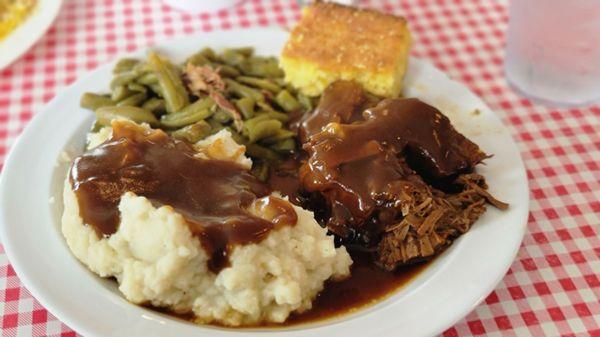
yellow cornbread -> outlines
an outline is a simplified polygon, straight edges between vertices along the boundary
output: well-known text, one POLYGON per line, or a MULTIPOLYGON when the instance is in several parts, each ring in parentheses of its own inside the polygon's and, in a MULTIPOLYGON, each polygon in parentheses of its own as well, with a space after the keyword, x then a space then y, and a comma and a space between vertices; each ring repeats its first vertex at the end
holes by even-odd
POLYGON ((411 39, 405 18, 403 18, 370 10, 363 10, 331 3, 316 2, 304 9, 301 20, 293 30, 282 52, 281 64, 285 72, 285 80, 306 95, 317 96, 331 83, 340 79, 357 81, 368 91, 378 96, 395 97, 401 93, 403 76, 406 70, 411 39))

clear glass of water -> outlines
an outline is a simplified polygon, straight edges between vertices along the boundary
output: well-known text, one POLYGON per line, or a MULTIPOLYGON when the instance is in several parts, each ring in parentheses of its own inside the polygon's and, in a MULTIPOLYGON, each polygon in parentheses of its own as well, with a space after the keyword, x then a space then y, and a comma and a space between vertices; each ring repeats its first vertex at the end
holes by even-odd
POLYGON ((505 66, 506 77, 513 87, 526 96, 551 105, 566 106, 580 106, 600 102, 600 0, 511 0, 509 10, 509 22, 505 66))

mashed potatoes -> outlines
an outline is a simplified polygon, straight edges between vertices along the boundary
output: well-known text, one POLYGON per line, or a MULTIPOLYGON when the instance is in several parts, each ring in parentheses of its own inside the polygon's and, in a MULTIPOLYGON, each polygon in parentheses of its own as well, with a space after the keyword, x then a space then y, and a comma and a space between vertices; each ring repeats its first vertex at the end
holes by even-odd
MULTIPOLYGON (((296 226, 285 226, 273 231, 260 243, 234 247, 230 259, 230 266, 215 274, 207 269, 208 257, 197 238, 191 234, 183 217, 168 206, 154 207, 147 199, 128 192, 122 196, 119 205, 121 221, 117 232, 108 237, 99 237, 92 228, 84 224, 79 214, 79 204, 67 180, 64 190, 64 212, 62 220, 62 231, 73 254, 91 270, 102 277, 114 276, 119 284, 119 289, 129 301, 136 303, 150 303, 155 306, 166 307, 178 312, 193 312, 198 323, 216 322, 233 326, 265 322, 283 322, 291 312, 310 309, 312 301, 328 278, 339 279, 347 276, 352 262, 345 248, 335 248, 332 237, 315 221, 312 213, 294 206, 298 219, 296 226)), ((247 168, 252 164, 244 154, 244 147, 235 143, 228 132, 223 131, 197 144, 198 156, 234 161, 247 168)), ((90 147, 96 146, 110 135, 110 129, 104 129, 88 138, 90 147)))

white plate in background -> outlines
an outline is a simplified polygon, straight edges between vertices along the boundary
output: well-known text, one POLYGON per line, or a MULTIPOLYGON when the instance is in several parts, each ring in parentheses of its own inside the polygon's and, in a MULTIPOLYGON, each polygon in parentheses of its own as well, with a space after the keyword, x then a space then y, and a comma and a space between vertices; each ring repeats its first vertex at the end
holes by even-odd
MULTIPOLYGON (((0 233, 6 253, 22 282, 41 303, 56 316, 78 332, 90 337, 123 336, 212 336, 239 336, 243 330, 245 336, 302 337, 401 336, 426 336, 440 333, 467 314, 491 292, 507 271, 517 252, 526 226, 528 210, 528 188, 524 167, 517 148, 510 135, 497 116, 476 96, 461 84, 452 80, 429 63, 413 58, 410 63, 405 86, 405 96, 416 96, 440 109, 447 114, 458 129, 494 156, 478 167, 478 171, 486 177, 492 194, 511 205, 507 211, 500 211, 490 206, 469 232, 461 237, 426 269, 394 295, 373 306, 342 317, 309 325, 277 329, 226 329, 209 326, 197 326, 129 303, 119 294, 115 282, 101 279, 87 270, 70 252, 60 232, 60 215, 62 211, 62 183, 69 163, 60 160, 64 150, 72 157, 82 153, 86 133, 93 120, 93 113, 79 107, 79 98, 83 93, 108 91, 112 64, 103 65, 64 90, 37 113, 13 147, 6 161, 0 183, 0 233)), ((213 32, 166 41, 152 48, 178 61, 206 46, 217 48, 253 45, 259 54, 278 55, 287 37, 284 31, 263 29, 247 29, 213 32)), ((128 55, 144 57, 146 50, 128 55)))
POLYGON ((62 4, 62 0, 37 0, 37 5, 26 19, 22 22, 11 32, 0 41, 0 70, 9 65, 23 54, 36 42, 42 37, 51 25, 56 17, 62 4))

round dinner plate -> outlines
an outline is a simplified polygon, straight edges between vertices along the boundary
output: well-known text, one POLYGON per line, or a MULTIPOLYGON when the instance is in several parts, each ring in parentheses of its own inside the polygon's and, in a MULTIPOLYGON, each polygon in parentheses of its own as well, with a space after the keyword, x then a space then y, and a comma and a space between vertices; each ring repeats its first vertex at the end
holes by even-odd
POLYGON ((27 51, 37 40, 41 38, 48 29, 56 17, 62 4, 62 0, 37 0, 37 4, 30 15, 6 37, 0 41, 0 70, 7 66, 27 51))
MULTIPOLYGON (((129 303, 119 294, 115 282, 97 277, 80 264, 70 252, 60 230, 60 218, 62 211, 62 184, 71 159, 83 152, 85 135, 93 121, 93 113, 79 107, 79 98, 83 93, 108 91, 113 63, 102 66, 65 89, 35 115, 14 146, 7 159, 0 183, 0 233, 6 253, 22 282, 43 305, 66 324, 85 336, 158 336, 234 336, 243 332, 247 336, 298 336, 426 336, 440 333, 469 312, 491 292, 507 271, 518 249, 525 230, 528 211, 528 190, 525 172, 517 147, 497 116, 477 97, 464 86, 452 80, 427 62, 412 57, 405 82, 404 96, 415 96, 437 107, 449 117, 458 130, 477 143, 485 152, 494 155, 476 169, 487 178, 491 194, 510 204, 509 210, 500 211, 490 206, 469 232, 465 234, 415 278, 392 296, 374 305, 340 317, 308 325, 285 328, 231 329, 195 325, 129 303)), ((287 32, 267 29, 248 29, 213 32, 166 41, 151 48, 179 61, 205 46, 216 48, 252 45, 260 55, 278 55, 287 38, 287 32)), ((148 50, 142 50, 128 56, 144 57, 148 50)))

